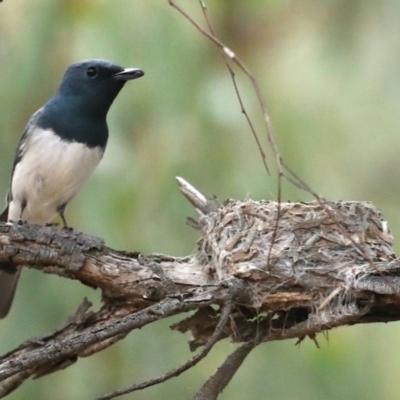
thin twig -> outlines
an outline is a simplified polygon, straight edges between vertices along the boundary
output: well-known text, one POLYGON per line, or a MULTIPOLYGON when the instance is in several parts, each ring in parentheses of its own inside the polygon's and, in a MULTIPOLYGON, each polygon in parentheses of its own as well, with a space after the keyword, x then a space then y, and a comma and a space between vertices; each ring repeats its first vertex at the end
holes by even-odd
MULTIPOLYGON (((281 160, 281 156, 273 135, 273 131, 271 121, 268 110, 262 95, 261 89, 259 86, 258 82, 247 67, 235 53, 230 49, 214 35, 207 31, 179 6, 175 2, 174 0, 168 0, 169 5, 176 9, 180 13, 198 30, 222 50, 226 56, 230 59, 248 76, 255 91, 259 103, 261 107, 268 141, 273 149, 276 159, 279 172, 282 172, 281 160)), ((260 153, 262 157, 266 157, 261 148, 260 153)), ((263 158, 263 162, 268 172, 265 158, 263 158)), ((258 137, 256 142, 259 143, 258 137)))
POLYGON ((107 400, 152 386, 161 383, 178 376, 195 365, 203 359, 204 359, 215 344, 220 338, 227 323, 232 310, 232 301, 228 300, 221 310, 221 315, 214 332, 201 351, 181 366, 170 371, 163 375, 132 386, 124 389, 118 390, 103 396, 98 397, 94 400, 107 400))
POLYGON ((156 304, 138 312, 123 317, 119 319, 111 319, 93 326, 83 332, 78 332, 71 336, 64 338, 62 342, 53 342, 51 346, 43 347, 30 352, 28 357, 21 356, 16 360, 11 360, 1 363, 0 368, 0 381, 26 370, 38 367, 46 363, 59 361, 61 356, 62 360, 70 356, 75 355, 94 344, 102 342, 106 340, 142 327, 157 320, 163 319, 191 309, 197 309, 199 304, 182 302, 176 299, 168 298, 156 304))
POLYGON ((209 212, 208 205, 208 199, 188 182, 184 179, 180 177, 175 177, 179 185, 180 190, 182 193, 196 209, 200 213, 204 215, 209 212))
MULTIPOLYGON (((264 166, 268 174, 270 174, 269 168, 266 161, 266 155, 263 149, 254 126, 246 109, 239 90, 236 79, 235 74, 228 61, 226 51, 221 51, 222 57, 227 68, 231 76, 236 95, 240 105, 241 111, 245 116, 259 150, 264 166)), ((278 175, 278 205, 275 225, 268 253, 268 266, 269 264, 272 250, 276 239, 281 213, 282 187, 281 181, 283 174, 279 168, 278 175)), ((211 34, 215 37, 215 33, 204 0, 199 0, 204 16, 211 34)), ((266 119, 271 120, 265 107, 262 102, 261 106, 265 109, 266 119)), ((244 72, 248 71, 250 75, 248 75, 251 80, 252 78, 250 71, 246 68, 244 72)), ((270 133, 267 125, 267 134, 270 133)))
POLYGON ((275 220, 275 224, 268 253, 267 262, 267 267, 269 268, 273 247, 275 243, 279 226, 279 222, 281 217, 281 212, 282 190, 282 182, 281 182, 283 174, 279 172, 278 173, 278 188, 277 209, 277 214, 275 220))
POLYGON ((238 348, 231 354, 227 358, 217 370, 204 384, 194 397, 193 400, 216 400, 232 379, 235 374, 246 358, 256 345, 256 342, 248 342, 238 348))
MULTIPOLYGON (((236 79, 235 74, 229 63, 227 54, 225 50, 221 50, 221 54, 224 62, 230 74, 233 84, 237 98, 238 99, 242 114, 244 114, 250 128, 253 136, 256 142, 258 148, 265 168, 268 174, 271 174, 266 160, 266 155, 255 129, 255 128, 244 105, 237 83, 236 79)), ((215 33, 208 12, 205 2, 203 0, 199 0, 204 16, 211 34, 215 37, 215 33)))

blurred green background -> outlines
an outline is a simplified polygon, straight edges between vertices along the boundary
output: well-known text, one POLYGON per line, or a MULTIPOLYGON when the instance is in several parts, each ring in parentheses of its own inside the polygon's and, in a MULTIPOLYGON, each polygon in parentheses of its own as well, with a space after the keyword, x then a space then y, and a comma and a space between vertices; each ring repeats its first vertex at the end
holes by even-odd
MULTIPOLYGON (((54 93, 67 64, 86 58, 105 58, 127 67, 143 67, 147 76, 126 86, 109 113, 110 140, 104 159, 81 194, 69 205, 67 219, 74 228, 105 238, 108 245, 120 249, 187 255, 195 249, 198 233, 185 225, 185 218, 195 213, 178 191, 174 177, 179 174, 207 194, 224 198, 276 199, 276 178, 267 176, 245 120, 238 107, 231 81, 216 49, 163 0, 118 0, 4 0, 0 7, 0 194, 6 195, 14 152, 28 118, 54 93)), ((270 109, 278 143, 287 162, 321 195, 330 199, 369 200, 381 209, 396 237, 400 236, 400 112, 400 2, 385 0, 325 0, 321 1, 273 0, 211 0, 207 3, 218 36, 243 59, 259 80, 270 109)), ((296 349, 293 341, 264 344, 253 352, 220 398, 225 399, 400 399, 399 323, 337 329, 329 333, 329 342, 319 335, 320 350, 307 340, 296 349)), ((9 399, 86 399, 160 374, 190 358, 186 336, 168 330, 174 318, 133 333, 122 342, 97 355, 82 360, 66 370, 22 385, 9 399)), ((64 279, 28 270, 23 274, 11 315, 0 323, 0 351, 1 355, 27 339, 56 329, 76 308, 85 295, 98 305, 100 293, 64 279)), ((149 399, 188 399, 234 348, 234 344, 220 343, 199 367, 165 384, 122 398, 149 399)), ((257 126, 262 127, 258 104, 246 79, 238 72, 238 80, 249 111, 257 126)), ((294 201, 312 199, 309 195, 285 184, 283 198, 294 201)), ((203 20, 197 0, 181 2, 196 19, 203 20)))

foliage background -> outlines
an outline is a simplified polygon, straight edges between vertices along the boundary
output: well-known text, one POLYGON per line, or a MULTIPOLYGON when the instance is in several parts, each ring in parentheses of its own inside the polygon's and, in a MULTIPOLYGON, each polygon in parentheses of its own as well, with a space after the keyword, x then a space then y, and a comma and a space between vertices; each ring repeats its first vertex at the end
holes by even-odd
MULTIPOLYGON (((68 208, 67 217, 73 227, 105 238, 107 244, 117 248, 186 256, 194 250, 197 234, 185 225, 185 217, 194 214, 178 191, 173 177, 181 175, 206 193, 220 197, 266 199, 276 197, 276 179, 266 176, 251 134, 238 107, 230 79, 216 50, 164 1, 111 0, 4 0, 0 7, 0 193, 6 194, 15 146, 30 115, 53 94, 67 65, 80 59, 106 58, 125 66, 142 67, 147 76, 126 86, 109 114, 110 138, 106 155, 87 186, 68 208)), ((286 161, 320 194, 331 199, 370 200, 382 210, 396 237, 400 235, 399 197, 400 99, 400 3, 388 0, 326 0, 322 1, 272 0, 208 0, 208 5, 218 35, 245 61, 258 78, 269 105, 278 143, 286 161)), ((319 336, 320 350, 307 340, 297 349, 292 341, 265 344, 253 352, 221 399, 389 399, 400 398, 398 372, 400 368, 399 323, 337 329, 329 334, 329 342, 319 336)), ((188 359, 187 337, 168 330, 171 320, 146 327, 104 352, 84 360, 62 372, 27 383, 8 398, 85 399, 158 375, 188 359)), ((0 351, 1 355, 27 338, 46 333, 61 324, 86 295, 98 305, 100 294, 76 283, 28 270, 23 275, 11 315, 0 323, 0 351)), ((233 349, 233 344, 220 343, 197 368, 170 382, 134 395, 134 399, 188 399, 233 349)), ((250 112, 261 126, 258 105, 246 81, 239 73, 239 81, 250 112)), ((310 200, 310 196, 286 184, 283 199, 310 200)), ((181 2, 200 21, 201 13, 197 0, 181 2)))

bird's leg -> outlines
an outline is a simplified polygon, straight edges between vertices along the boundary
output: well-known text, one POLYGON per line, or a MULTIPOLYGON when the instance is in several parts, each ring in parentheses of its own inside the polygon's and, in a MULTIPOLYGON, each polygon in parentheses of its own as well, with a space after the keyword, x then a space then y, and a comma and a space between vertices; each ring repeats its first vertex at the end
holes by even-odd
POLYGON ((22 218, 23 213, 27 205, 27 200, 24 198, 21 203, 21 209, 20 216, 16 223, 19 225, 22 225, 26 223, 22 218))
POLYGON ((73 229, 69 227, 67 223, 64 215, 67 204, 65 203, 57 208, 57 211, 61 218, 64 225, 62 229, 68 231, 72 231, 73 229))

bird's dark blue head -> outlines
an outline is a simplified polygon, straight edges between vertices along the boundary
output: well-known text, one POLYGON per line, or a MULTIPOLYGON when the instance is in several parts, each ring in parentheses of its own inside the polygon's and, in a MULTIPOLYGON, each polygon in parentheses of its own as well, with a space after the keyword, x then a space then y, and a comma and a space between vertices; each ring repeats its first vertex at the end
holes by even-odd
POLYGON ((103 60, 88 60, 73 64, 67 68, 57 93, 39 112, 36 122, 41 128, 52 129, 65 139, 85 143, 91 146, 101 145, 105 146, 108 134, 106 119, 107 113, 114 100, 127 81, 135 79, 144 75, 143 71, 137 68, 124 69, 116 64, 103 60))
POLYGON ((135 68, 125 69, 113 63, 103 60, 89 60, 74 64, 68 67, 65 73, 57 95, 69 97, 71 99, 86 112, 90 114, 99 114, 106 115, 112 103, 126 82, 126 81, 138 78, 144 75, 142 70, 135 68))

